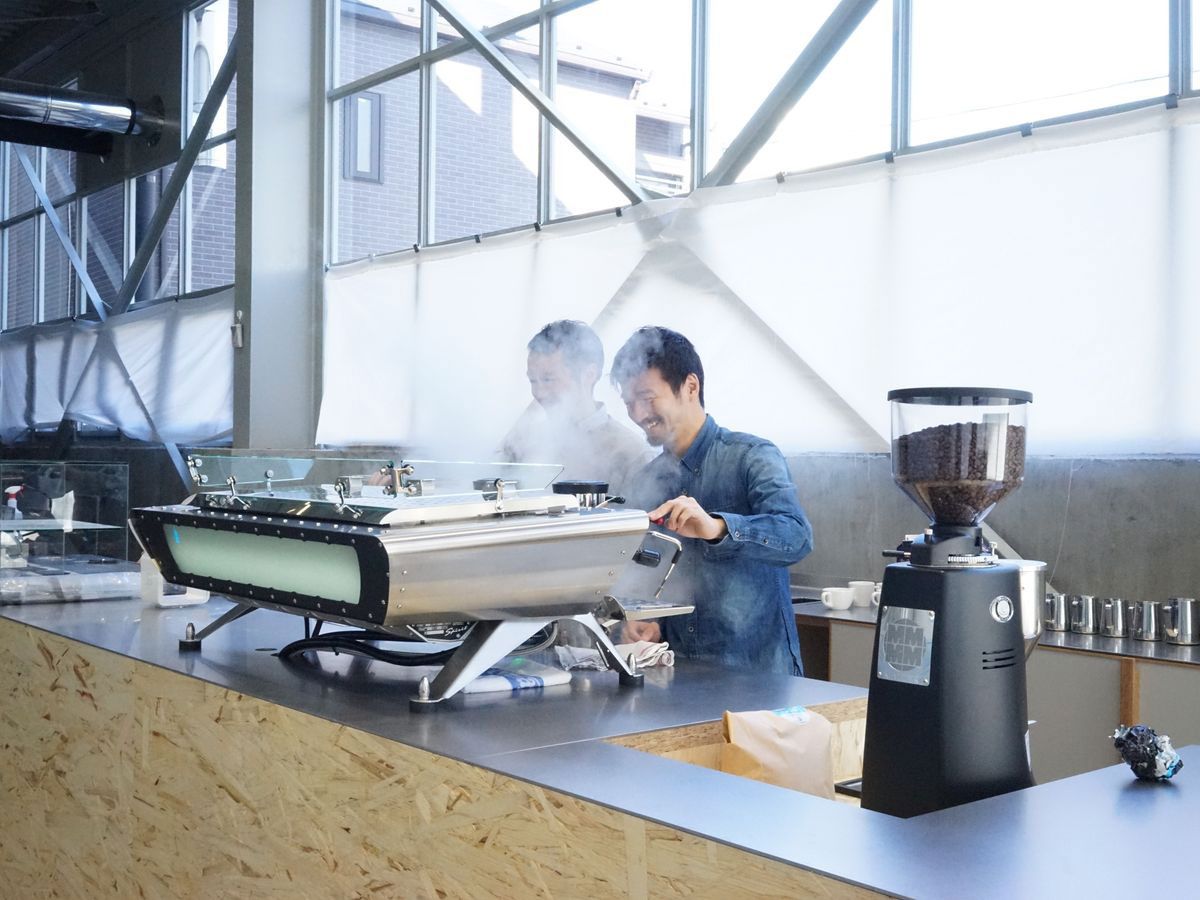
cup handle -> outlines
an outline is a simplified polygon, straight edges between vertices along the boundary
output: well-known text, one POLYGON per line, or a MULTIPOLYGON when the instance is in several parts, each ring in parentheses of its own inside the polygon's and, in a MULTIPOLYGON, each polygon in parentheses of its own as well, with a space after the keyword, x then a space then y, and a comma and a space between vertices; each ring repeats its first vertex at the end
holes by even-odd
POLYGON ((828 608, 832 608, 831 596, 829 590, 822 590, 820 597, 821 603, 828 608))

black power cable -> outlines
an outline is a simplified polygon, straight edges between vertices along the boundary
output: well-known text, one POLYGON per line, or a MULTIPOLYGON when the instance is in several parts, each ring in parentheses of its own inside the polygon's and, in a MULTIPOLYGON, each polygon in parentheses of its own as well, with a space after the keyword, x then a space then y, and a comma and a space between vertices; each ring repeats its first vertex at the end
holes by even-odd
MULTIPOLYGON (((317 627, 311 635, 286 645, 277 654, 280 659, 285 660, 309 651, 329 651, 359 656, 404 666, 443 665, 460 648, 456 646, 449 649, 424 653, 398 652, 375 646, 376 642, 397 642, 405 639, 387 633, 365 630, 352 630, 318 634, 321 620, 317 620, 317 627)), ((558 630, 557 623, 553 623, 535 634, 513 652, 531 653, 551 645, 557 637, 558 630)))
POLYGON ((411 666, 444 664, 458 648, 454 648, 428 653, 411 653, 386 650, 377 646, 373 642, 393 642, 403 640, 392 635, 366 630, 334 632, 300 639, 285 646, 277 654, 280 659, 287 660, 306 651, 329 651, 360 656, 399 665, 411 666))

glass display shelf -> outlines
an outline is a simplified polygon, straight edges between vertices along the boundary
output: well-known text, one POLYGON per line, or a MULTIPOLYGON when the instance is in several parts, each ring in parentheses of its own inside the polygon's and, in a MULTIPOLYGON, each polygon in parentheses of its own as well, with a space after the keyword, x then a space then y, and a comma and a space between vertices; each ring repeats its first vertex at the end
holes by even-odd
POLYGON ((124 463, 8 460, 0 461, 0 489, 4 494, 0 512, 0 603, 42 602, 109 598, 137 593, 137 567, 128 562, 128 466, 124 463))

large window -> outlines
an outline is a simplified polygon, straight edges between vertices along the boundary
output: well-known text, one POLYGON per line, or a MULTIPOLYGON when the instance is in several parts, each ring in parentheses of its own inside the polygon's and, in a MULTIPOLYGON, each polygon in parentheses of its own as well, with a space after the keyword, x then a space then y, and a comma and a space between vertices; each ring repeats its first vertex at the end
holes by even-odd
MULTIPOLYGON (((0 322, 6 330, 78 315, 98 315, 70 255, 77 255, 106 310, 116 301, 136 251, 160 205, 174 166, 142 173, 117 184, 89 184, 87 176, 101 170, 67 150, 0 144, 0 223, 1 297, 0 322), (42 208, 38 189, 48 197, 57 222, 42 208), (20 160, 23 154, 33 170, 33 180, 20 160)), ((236 146, 236 78, 222 100, 198 158, 155 246, 144 276, 131 300, 135 304, 188 294, 233 283, 236 146)), ((236 30, 237 0, 214 0, 194 6, 185 14, 185 139, 192 128, 228 52, 230 39, 236 30)), ((63 87, 80 88, 74 81, 63 87)))
MULTIPOLYGON (((331 143, 331 259, 339 263, 375 253, 464 238, 629 204, 629 197, 562 133, 544 123, 537 107, 447 21, 416 2, 337 0, 330 46, 334 60, 329 112, 335 129, 331 143), (377 154, 368 142, 377 135, 383 140, 377 154), (373 91, 380 96, 377 112, 368 99, 373 91)), ((635 0, 596 0, 584 4, 522 0, 474 0, 453 6, 473 27, 480 29, 524 82, 548 97, 577 135, 630 184, 653 195, 679 194, 690 190, 690 0, 664 0, 649 5, 635 0), (556 35, 549 48, 543 44, 543 26, 556 35)))
POLYGON ((460 0, 453 8, 498 49, 524 80, 544 94, 590 152, 581 152, 446 21, 419 0, 330 0, 330 120, 336 124, 330 153, 332 262, 627 205, 633 192, 655 197, 689 192, 696 185, 752 179, 920 150, 923 145, 970 139, 989 132, 1163 101, 1173 85, 1189 96, 1200 77, 1191 48, 1200 24, 1185 18, 1191 4, 1156 0, 1017 0, 1004 4, 942 0, 876 0, 844 21, 834 16, 852 8, 836 0, 783 3, 760 0, 584 0, 460 0), (796 92, 778 91, 801 56, 817 62, 815 79, 796 92), (1170 34, 1181 35, 1183 63, 1170 73, 1170 34), (720 159, 740 136, 746 146, 721 167, 720 159), (748 126, 758 114, 772 124, 756 133, 748 126), (771 107, 774 96, 790 96, 790 102, 771 107))

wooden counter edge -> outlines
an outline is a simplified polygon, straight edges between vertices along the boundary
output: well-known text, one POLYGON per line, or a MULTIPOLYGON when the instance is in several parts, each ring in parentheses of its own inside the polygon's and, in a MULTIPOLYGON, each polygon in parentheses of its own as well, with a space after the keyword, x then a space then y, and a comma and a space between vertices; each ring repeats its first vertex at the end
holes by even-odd
POLYGON ((868 890, 592 803, 340 725, 8 620, 0 620, 0 666, 6 699, 2 712, 10 733, 0 784, 9 814, 0 825, 7 887, 17 896, 106 895, 267 897, 298 886, 313 896, 491 897, 538 896, 643 897, 682 894, 725 898, 732 883, 759 895, 868 898, 868 890))

